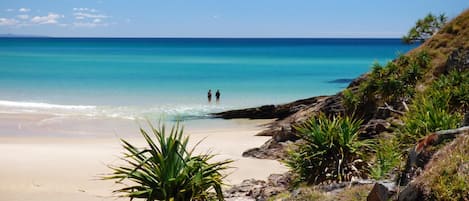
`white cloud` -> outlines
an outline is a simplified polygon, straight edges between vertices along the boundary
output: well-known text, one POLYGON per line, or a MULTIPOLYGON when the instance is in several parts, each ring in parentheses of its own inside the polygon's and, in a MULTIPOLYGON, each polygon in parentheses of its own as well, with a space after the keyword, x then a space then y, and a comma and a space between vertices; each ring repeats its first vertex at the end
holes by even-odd
POLYGON ((0 26, 6 26, 15 25, 19 22, 17 20, 8 18, 0 18, 0 26))
POLYGON ((17 15, 17 18, 24 20, 28 19, 29 17, 29 15, 17 15))
POLYGON ((97 10, 92 8, 73 8, 73 15, 76 21, 72 24, 75 27, 82 27, 91 28, 101 26, 107 26, 110 24, 104 19, 110 18, 110 16, 103 14, 97 10))
POLYGON ((5 9, 6 12, 11 12, 15 10, 15 9, 8 8, 10 9, 5 9))
POLYGON ((31 19, 31 22, 37 24, 57 24, 59 19, 64 17, 65 16, 54 13, 50 13, 46 16, 36 16, 31 19))
POLYGON ((91 18, 108 18, 109 16, 101 14, 86 13, 84 12, 75 12, 73 15, 76 17, 91 18))
POLYGON ((92 28, 100 26, 108 26, 108 24, 104 23, 87 22, 86 22, 76 22, 72 24, 76 27, 79 27, 92 28))
POLYGON ((28 8, 21 8, 17 10, 20 12, 28 12, 32 9, 28 8))
POLYGON ((73 11, 83 11, 95 13, 97 12, 97 10, 92 8, 73 8, 73 11))

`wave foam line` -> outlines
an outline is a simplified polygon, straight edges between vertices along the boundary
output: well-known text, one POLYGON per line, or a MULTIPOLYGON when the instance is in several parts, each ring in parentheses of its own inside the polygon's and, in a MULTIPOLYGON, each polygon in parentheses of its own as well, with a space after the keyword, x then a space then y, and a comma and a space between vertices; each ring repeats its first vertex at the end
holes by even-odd
POLYGON ((96 107, 97 106, 81 105, 65 105, 53 104, 37 102, 20 102, 14 101, 0 100, 0 106, 12 107, 25 108, 29 108, 48 109, 72 109, 76 110, 77 109, 82 110, 91 109, 95 109, 96 107))

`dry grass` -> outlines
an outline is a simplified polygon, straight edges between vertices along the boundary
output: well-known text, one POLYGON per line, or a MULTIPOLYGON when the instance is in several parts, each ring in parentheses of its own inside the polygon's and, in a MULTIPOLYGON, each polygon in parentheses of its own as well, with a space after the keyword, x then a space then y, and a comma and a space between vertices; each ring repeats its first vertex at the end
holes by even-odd
POLYGON ((438 33, 418 47, 412 50, 409 54, 413 54, 425 50, 432 56, 432 60, 431 64, 432 68, 426 75, 423 80, 427 83, 431 82, 435 76, 437 76, 442 72, 442 68, 444 68, 447 59, 451 52, 459 48, 469 48, 469 10, 466 10, 457 17, 452 20, 441 29, 438 33))
POLYGON ((469 133, 457 138, 451 143, 447 145, 435 154, 431 161, 427 165, 423 174, 416 179, 416 184, 423 190, 426 200, 452 200, 456 201, 469 200, 469 133))
POLYGON ((347 187, 343 189, 339 192, 332 192, 326 193, 318 189, 314 186, 308 186, 299 188, 294 190, 294 192, 286 192, 278 195, 269 199, 269 201, 306 201, 304 200, 313 201, 365 201, 367 197, 373 186, 374 185, 356 185, 351 187, 347 187))

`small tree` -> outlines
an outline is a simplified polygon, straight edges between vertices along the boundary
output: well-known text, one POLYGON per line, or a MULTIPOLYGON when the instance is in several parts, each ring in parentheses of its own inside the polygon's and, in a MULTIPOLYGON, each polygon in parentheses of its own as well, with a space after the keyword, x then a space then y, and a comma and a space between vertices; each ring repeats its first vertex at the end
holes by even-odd
POLYGON ((446 24, 447 20, 446 14, 442 14, 438 16, 436 16, 430 13, 424 19, 420 19, 416 22, 415 26, 411 28, 407 35, 403 36, 402 41, 408 44, 414 43, 412 42, 418 41, 422 42, 426 40, 432 36, 436 33, 446 24))

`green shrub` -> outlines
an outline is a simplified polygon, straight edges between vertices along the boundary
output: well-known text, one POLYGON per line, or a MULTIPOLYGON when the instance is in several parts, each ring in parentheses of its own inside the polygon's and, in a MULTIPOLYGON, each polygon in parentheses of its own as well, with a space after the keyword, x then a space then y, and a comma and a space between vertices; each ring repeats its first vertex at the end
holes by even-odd
POLYGON ((435 81, 423 92, 416 97, 410 107, 410 111, 403 116, 404 125, 400 128, 399 141, 404 144, 412 144, 422 137, 434 131, 456 128, 459 126, 462 118, 462 112, 469 107, 469 72, 458 72, 454 71, 446 75, 441 76, 435 81))
POLYGON ((345 181, 350 180, 352 176, 363 176, 366 164, 361 160, 363 155, 363 150, 370 147, 370 140, 359 140, 359 130, 362 120, 354 120, 349 117, 336 116, 331 119, 322 114, 308 120, 303 124, 295 128, 300 133, 299 137, 305 141, 295 149, 289 151, 286 161, 287 165, 296 176, 296 182, 320 183, 328 180, 339 181, 345 181))
POLYGON ((422 95, 416 98, 410 107, 410 111, 405 114, 403 118, 404 124, 401 128, 398 136, 400 143, 404 145, 415 144, 419 139, 432 132, 449 129, 456 128, 458 127, 461 120, 461 115, 457 113, 451 113, 449 109, 448 100, 448 97, 452 96, 446 92, 436 91, 432 91, 433 96, 428 97, 424 95, 422 95))
POLYGON ((401 160, 401 154, 396 140, 392 139, 380 139, 373 149, 376 151, 376 158, 373 166, 370 171, 370 174, 373 179, 382 179, 396 167, 398 166, 401 160))
POLYGON ((131 200, 135 198, 143 198, 150 201, 159 200, 185 201, 188 200, 206 200, 210 197, 209 192, 212 188, 220 201, 224 199, 221 190, 223 175, 219 172, 226 169, 231 160, 211 163, 209 161, 214 155, 207 154, 201 155, 193 155, 193 149, 187 150, 188 137, 183 137, 183 129, 178 124, 171 129, 171 133, 167 137, 164 125, 157 129, 150 125, 154 139, 143 129, 139 129, 149 147, 141 149, 136 147, 124 140, 122 140, 126 152, 122 159, 128 165, 116 166, 110 166, 114 173, 102 179, 110 179, 120 183, 125 180, 125 183, 132 185, 115 191, 125 197, 129 197, 131 200))
POLYGON ((375 62, 372 67, 372 71, 369 75, 367 80, 360 85, 359 92, 357 95, 363 98, 359 101, 363 103, 369 101, 375 102, 379 105, 384 104, 384 102, 391 103, 398 101, 407 100, 413 97, 415 93, 415 86, 419 80, 423 77, 425 71, 430 64, 431 58, 426 51, 421 51, 410 56, 402 55, 399 58, 392 62, 388 62, 385 67, 375 62))
POLYGON ((454 111, 462 109, 463 110, 467 110, 469 107, 469 71, 460 72, 456 71, 452 71, 448 74, 442 76, 432 84, 430 91, 444 91, 451 94, 448 101, 449 107, 450 110, 454 111))
POLYGON ((360 101, 360 97, 359 97, 350 90, 349 89, 345 89, 342 93, 343 94, 342 98, 342 102, 347 111, 348 114, 354 114, 357 109, 358 105, 360 101))

